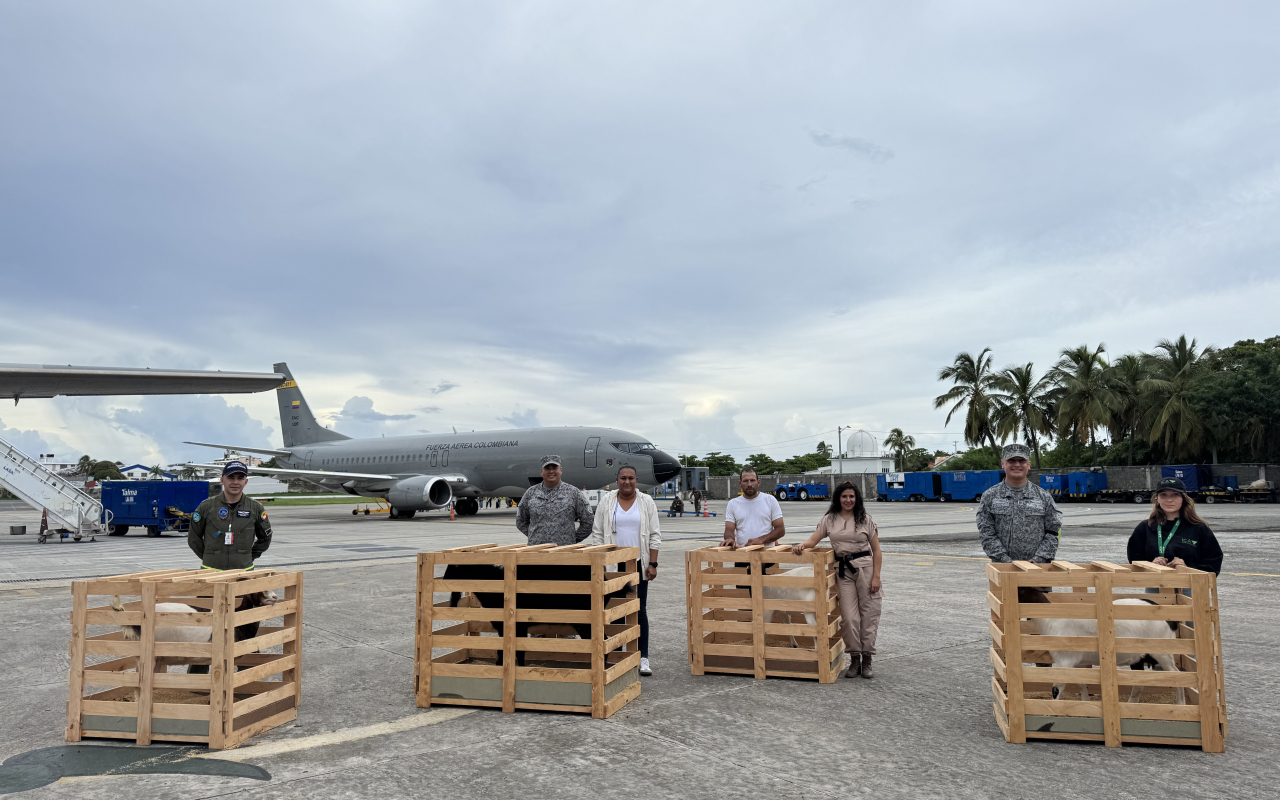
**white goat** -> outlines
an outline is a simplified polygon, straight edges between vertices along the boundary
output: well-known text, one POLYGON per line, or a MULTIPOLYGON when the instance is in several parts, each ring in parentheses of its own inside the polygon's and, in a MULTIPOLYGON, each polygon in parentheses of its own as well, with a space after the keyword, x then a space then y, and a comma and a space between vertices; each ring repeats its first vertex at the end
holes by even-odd
MULTIPOLYGON (((212 641, 211 626, 165 626, 155 626, 155 641, 173 643, 206 643, 212 641)), ((267 590, 242 596, 238 610, 274 605, 280 600, 274 591, 267 590)), ((156 613, 201 613, 201 610, 182 603, 156 603, 155 608, 156 613)), ((173 656, 156 656, 155 661, 155 672, 166 672, 171 664, 190 664, 191 657, 173 656)), ((237 642, 256 637, 261 623, 253 622, 237 626, 234 630, 234 638, 237 642)), ((141 626, 122 625, 123 638, 127 641, 138 641, 141 637, 141 626)), ((119 595, 113 597, 110 605, 113 610, 125 611, 119 595)))
MULTIPOLYGON (((1176 639, 1177 622, 1154 620, 1115 619, 1114 624, 1115 638, 1176 639)), ((1096 619, 1035 618, 1033 621, 1041 635, 1071 637, 1096 637, 1098 633, 1096 619)), ((1081 651, 1051 651, 1054 668, 1072 668, 1100 665, 1098 653, 1081 651)), ((1019 591, 1019 603, 1050 603, 1047 596, 1043 591, 1023 586, 1019 591)), ((1166 671, 1179 672, 1174 655, 1153 653, 1149 656, 1166 671)), ((1144 660, 1148 654, 1138 653, 1117 653, 1117 666, 1129 666, 1144 660)), ((1114 605, 1136 605, 1155 604, 1149 600, 1136 598, 1126 598, 1113 601, 1114 605)), ((1128 702, 1136 702, 1144 687, 1135 684, 1131 690, 1128 702)), ((1052 695, 1056 699, 1061 696, 1066 684, 1054 684, 1052 695)), ((1185 704, 1184 688, 1179 686, 1176 690, 1177 704, 1185 704)), ((1089 700, 1087 685, 1079 684, 1082 700, 1089 700)))
MULTIPOLYGON (((812 605, 815 599, 815 590, 811 587, 785 587, 763 586, 763 598, 779 600, 796 600, 805 602, 812 605)), ((770 577, 813 577, 813 566, 810 564, 791 569, 770 577)), ((816 614, 807 610, 804 614, 806 624, 812 626, 816 625, 816 614)), ((788 612, 774 610, 766 613, 766 620, 772 623, 776 614, 788 612)), ((790 637, 791 647, 798 647, 797 641, 794 635, 790 637)))

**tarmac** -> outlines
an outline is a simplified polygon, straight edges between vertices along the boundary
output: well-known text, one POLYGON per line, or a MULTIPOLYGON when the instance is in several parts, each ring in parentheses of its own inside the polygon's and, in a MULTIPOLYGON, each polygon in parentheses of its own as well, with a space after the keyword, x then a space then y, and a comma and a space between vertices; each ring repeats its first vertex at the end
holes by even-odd
MULTIPOLYGON (((70 579, 194 565, 182 535, 35 543, 38 514, 14 505, 0 506, 0 532, 12 524, 28 524, 27 536, 0 535, 0 605, 7 647, 1 648, 0 791, 33 798, 385 797, 508 798, 934 797, 1275 797, 1280 780, 1276 751, 1280 638, 1274 623, 1280 603, 1280 505, 1200 506, 1227 554, 1220 586, 1229 722, 1225 755, 1190 748, 1051 742, 1006 744, 992 718, 984 565, 970 504, 876 503, 868 507, 882 531, 885 598, 874 680, 840 678, 835 684, 721 675, 692 676, 687 664, 682 551, 719 540, 722 518, 662 518, 664 541, 659 576, 649 590, 654 676, 643 679, 643 694, 607 721, 571 714, 456 708, 415 709, 413 695, 414 553, 470 544, 520 542, 511 508, 453 521, 438 512, 403 521, 356 515, 339 505, 271 509, 276 541, 259 565, 305 571, 304 699, 297 720, 218 755, 197 747, 136 747, 117 741, 64 742, 70 579)), ((1066 505, 1060 559, 1125 561, 1125 544, 1144 507, 1066 505)), ((824 504, 784 502, 789 543, 812 531, 824 504)))

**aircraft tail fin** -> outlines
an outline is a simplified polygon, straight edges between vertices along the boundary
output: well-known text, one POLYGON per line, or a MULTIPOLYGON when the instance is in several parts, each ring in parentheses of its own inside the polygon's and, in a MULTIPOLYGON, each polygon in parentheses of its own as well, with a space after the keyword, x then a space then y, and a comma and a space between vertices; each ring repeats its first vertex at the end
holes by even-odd
POLYGON ((285 362, 274 364, 275 371, 286 376, 286 382, 276 389, 282 428, 283 443, 286 448, 328 441, 346 440, 350 437, 325 428, 317 422, 290 371, 285 362))

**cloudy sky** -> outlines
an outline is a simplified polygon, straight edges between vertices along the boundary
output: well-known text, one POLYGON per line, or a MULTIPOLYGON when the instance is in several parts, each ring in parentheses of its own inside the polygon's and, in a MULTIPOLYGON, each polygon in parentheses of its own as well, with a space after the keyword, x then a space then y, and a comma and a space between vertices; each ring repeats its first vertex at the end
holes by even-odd
MULTIPOLYGON (((879 433, 898 425, 929 446, 951 448, 960 426, 932 408, 937 370, 961 351, 993 347, 997 366, 1029 360, 1047 368, 1062 347, 1103 342, 1116 354, 1183 334, 1218 345, 1275 335, 1280 289, 1280 7, 1270 3, 583 2, 103 3, 34 0, 0 6, 0 362, 266 370, 287 360, 318 416, 355 436, 592 423, 628 428, 672 451, 796 454, 845 424, 879 433)), ((54 399, 0 407, 0 434, 27 449, 149 462, 208 455, 179 444, 188 438, 262 445, 280 442, 273 395, 54 399)))

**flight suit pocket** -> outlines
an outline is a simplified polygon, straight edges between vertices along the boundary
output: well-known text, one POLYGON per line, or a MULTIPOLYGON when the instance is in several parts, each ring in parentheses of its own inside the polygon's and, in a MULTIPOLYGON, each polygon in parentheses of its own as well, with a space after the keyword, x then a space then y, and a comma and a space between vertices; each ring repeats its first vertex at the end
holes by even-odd
POLYGON ((1024 500, 1020 505, 1021 509, 1026 515, 1041 516, 1045 515, 1045 508, 1043 503, 1039 498, 1024 500))
POLYGON ((1007 514, 1011 513, 1013 509, 1013 505, 1011 501, 1007 499, 993 499, 991 506, 991 512, 994 514, 1007 514))

